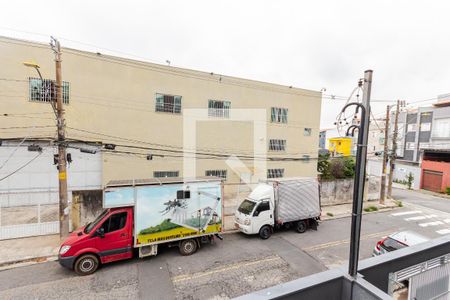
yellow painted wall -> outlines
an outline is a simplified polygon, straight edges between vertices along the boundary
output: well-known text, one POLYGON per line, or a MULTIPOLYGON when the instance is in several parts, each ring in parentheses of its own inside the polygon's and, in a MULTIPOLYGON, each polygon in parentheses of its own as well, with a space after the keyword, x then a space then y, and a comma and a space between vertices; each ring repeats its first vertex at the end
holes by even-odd
POLYGON ((350 138, 343 137, 341 138, 330 138, 329 141, 329 151, 336 156, 349 156, 351 153, 352 139, 350 138))

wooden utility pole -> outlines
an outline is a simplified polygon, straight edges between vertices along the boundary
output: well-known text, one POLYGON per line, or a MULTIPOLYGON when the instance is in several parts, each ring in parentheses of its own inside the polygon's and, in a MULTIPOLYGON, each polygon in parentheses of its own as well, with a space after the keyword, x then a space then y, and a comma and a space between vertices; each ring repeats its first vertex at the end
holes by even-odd
POLYGON ((382 170, 381 182, 380 195, 380 204, 384 205, 385 201, 386 187, 386 171, 387 167, 388 151, 388 145, 389 129, 390 111, 390 107, 388 104, 386 111, 385 131, 384 134, 384 149, 383 153, 382 170))
POLYGON ((55 54, 56 76, 56 101, 57 123, 57 129, 58 161, 59 183, 59 219, 60 239, 65 238, 69 233, 69 218, 68 195, 67 181, 66 164, 65 126, 63 102, 63 93, 61 67, 61 50, 59 41, 52 37, 51 45, 55 54))
POLYGON ((393 176, 395 168, 395 162, 397 154, 397 147, 398 127, 398 121, 400 106, 400 100, 397 100, 397 101, 394 124, 394 129, 392 143, 392 149, 390 157, 390 169, 388 185, 388 191, 387 193, 389 198, 392 198, 392 186, 393 176))

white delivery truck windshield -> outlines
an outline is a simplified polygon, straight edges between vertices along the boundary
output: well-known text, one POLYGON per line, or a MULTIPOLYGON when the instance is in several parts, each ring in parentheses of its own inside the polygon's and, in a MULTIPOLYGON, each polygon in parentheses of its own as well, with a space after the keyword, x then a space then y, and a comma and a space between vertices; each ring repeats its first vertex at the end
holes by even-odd
POLYGON ((246 215, 250 215, 254 208, 256 204, 257 203, 248 199, 245 199, 241 204, 238 209, 238 211, 246 215))

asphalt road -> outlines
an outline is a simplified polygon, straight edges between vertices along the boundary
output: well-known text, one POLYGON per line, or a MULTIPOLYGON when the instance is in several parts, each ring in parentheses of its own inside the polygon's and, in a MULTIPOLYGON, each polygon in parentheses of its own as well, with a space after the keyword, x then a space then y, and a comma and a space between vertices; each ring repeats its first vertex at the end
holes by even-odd
MULTIPOLYGON (((319 272, 325 269, 345 265, 348 260, 350 229, 350 217, 321 222, 318 231, 310 230, 303 234, 290 231, 276 232, 269 240, 262 240, 257 237, 240 234, 225 234, 223 240, 211 245, 205 245, 194 255, 187 257, 180 256, 175 248, 161 249, 157 257, 142 259, 135 259, 106 265, 93 275, 84 277, 77 276, 72 272, 63 268, 56 262, 44 263, 2 271, 0 273, 0 299, 70 299, 79 298, 92 299, 101 297, 108 298, 147 299, 226 299, 319 272)), ((395 190, 394 196, 402 200, 404 207, 389 211, 370 213, 363 216, 360 259, 370 258, 374 244, 383 237, 398 230, 413 230, 431 238, 450 233, 450 211, 447 207, 450 200, 403 190, 395 190)))

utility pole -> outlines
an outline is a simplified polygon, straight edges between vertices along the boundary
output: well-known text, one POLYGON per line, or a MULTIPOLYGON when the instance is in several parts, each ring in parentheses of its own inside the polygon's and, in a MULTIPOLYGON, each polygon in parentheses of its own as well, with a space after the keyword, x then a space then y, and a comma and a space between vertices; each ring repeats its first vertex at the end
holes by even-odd
POLYGON ((385 201, 386 187, 386 171, 388 156, 388 145, 389 129, 390 111, 390 107, 388 104, 386 111, 385 131, 384 134, 384 149, 383 153, 382 170, 381 182, 380 197, 380 204, 384 205, 385 201))
POLYGON ((390 157, 390 170, 388 184, 388 191, 387 193, 389 198, 392 198, 392 186, 393 176, 395 168, 395 162, 397 154, 397 147, 398 127, 398 121, 400 106, 400 100, 397 100, 397 101, 394 124, 394 129, 392 143, 392 149, 390 157))
POLYGON ((61 62, 61 50, 59 41, 52 37, 51 45, 55 54, 56 76, 56 102, 57 124, 58 161, 59 183, 59 219, 60 239, 65 238, 69 233, 69 218, 68 195, 67 181, 66 164, 65 126, 63 102, 62 85, 61 62))
POLYGON ((364 75, 363 90, 363 96, 362 103, 352 103, 348 104, 344 107, 343 111, 349 106, 353 105, 357 106, 357 113, 359 108, 361 111, 361 121, 358 127, 358 136, 356 160, 355 175, 353 194, 353 201, 351 227, 350 249, 349 264, 349 275, 353 277, 357 277, 358 265, 361 228, 362 209, 363 203, 365 180, 365 175, 367 152, 367 146, 369 126, 370 110, 370 100, 373 70, 366 70, 364 75))

